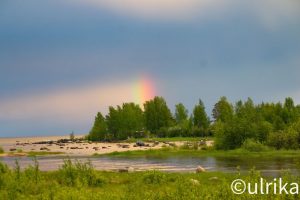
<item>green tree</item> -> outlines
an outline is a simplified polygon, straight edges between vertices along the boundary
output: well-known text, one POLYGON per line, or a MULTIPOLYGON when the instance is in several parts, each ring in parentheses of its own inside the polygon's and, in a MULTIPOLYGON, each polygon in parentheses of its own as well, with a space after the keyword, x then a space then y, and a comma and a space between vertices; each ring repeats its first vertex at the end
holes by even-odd
POLYGON ((144 107, 145 123, 147 130, 148 130, 153 133, 158 133, 158 132, 162 127, 167 128, 171 126, 173 120, 171 112, 166 103, 166 102, 163 97, 156 97, 152 100, 148 100, 150 101, 145 102, 144 107))
POLYGON ((108 128, 108 131, 111 135, 112 139, 116 139, 118 138, 118 134, 121 127, 120 116, 120 111, 121 109, 118 105, 116 110, 113 106, 109 106, 109 112, 106 117, 107 124, 108 128))
POLYGON ((200 101, 199 99, 199 103, 194 107, 193 114, 193 118, 194 126, 195 126, 205 131, 207 130, 210 124, 210 122, 209 118, 206 113, 204 104, 201 99, 200 101))
POLYGON ((185 123, 188 119, 188 111, 182 103, 178 103, 180 104, 175 105, 175 119, 177 123, 178 124, 185 123))
POLYGON ((103 140, 108 139, 108 135, 107 126, 105 119, 101 113, 99 112, 98 112, 95 118, 94 124, 88 136, 88 139, 94 141, 99 141, 103 140))
POLYGON ((110 108, 109 106, 109 112, 107 116, 106 117, 109 132, 112 134, 112 139, 119 140, 124 139, 135 136, 135 132, 139 132, 144 130, 144 119, 143 112, 139 106, 139 105, 132 103, 125 103, 121 106, 123 107, 118 106, 115 108, 111 106, 110 108))
POLYGON ((215 121, 221 120, 220 121, 224 122, 228 121, 232 119, 234 113, 233 112, 233 107, 227 100, 227 98, 223 96, 224 97, 221 97, 219 101, 215 104, 212 113, 212 115, 215 121))
POLYGON ((225 121, 218 120, 216 124, 214 124, 214 129, 216 137, 217 138, 216 143, 218 148, 227 149, 232 149, 240 147, 247 139, 252 139, 261 143, 263 143, 266 141, 269 134, 273 129, 272 124, 265 120, 261 112, 261 109, 253 103, 252 99, 248 98, 246 102, 238 101, 235 105, 233 116, 231 120, 225 121))
POLYGON ((297 109, 294 104, 294 102, 292 98, 288 97, 287 99, 286 97, 284 104, 282 114, 282 118, 285 123, 286 125, 287 123, 287 125, 292 123, 296 121, 296 119, 300 116, 296 116, 298 115, 297 110, 297 109))
POLYGON ((132 103, 124 103, 122 107, 121 115, 122 129, 123 134, 126 134, 127 137, 134 137, 136 132, 140 132, 144 130, 144 117, 143 112, 139 105, 132 103))

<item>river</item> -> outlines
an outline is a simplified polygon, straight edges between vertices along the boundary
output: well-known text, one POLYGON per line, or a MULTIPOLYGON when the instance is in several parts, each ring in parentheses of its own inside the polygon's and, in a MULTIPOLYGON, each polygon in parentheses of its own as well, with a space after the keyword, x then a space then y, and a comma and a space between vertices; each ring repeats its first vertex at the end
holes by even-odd
MULTIPOLYGON (((298 173, 300 168, 300 158, 253 158, 242 158, 214 157, 210 156, 204 157, 181 157, 155 158, 143 158, 97 157, 89 157, 79 156, 77 157, 71 157, 72 160, 77 160, 83 162, 91 161, 96 170, 112 170, 112 171, 128 167, 133 167, 136 171, 153 170, 157 170, 171 172, 194 172, 197 166, 200 165, 208 171, 237 172, 237 166, 239 166, 241 172, 245 173, 254 167, 264 175, 279 176, 282 170, 289 170, 293 173, 298 173)), ((59 156, 42 156, 37 158, 41 171, 50 171, 59 169, 67 157, 59 156)), ((0 158, 0 160, 13 168, 15 165, 16 158, 20 165, 23 169, 34 163, 31 157, 21 157, 17 158, 10 157, 0 158)))

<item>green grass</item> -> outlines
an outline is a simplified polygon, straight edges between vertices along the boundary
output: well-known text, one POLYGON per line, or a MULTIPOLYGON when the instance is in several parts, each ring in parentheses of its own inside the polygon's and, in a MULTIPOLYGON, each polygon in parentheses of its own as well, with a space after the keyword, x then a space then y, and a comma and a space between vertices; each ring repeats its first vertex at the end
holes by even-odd
MULTIPOLYGON (((41 172, 37 162, 32 166, 22 171, 18 165, 12 170, 0 162, 0 199, 15 200, 55 199, 92 200, 100 199, 105 200, 119 200, 123 199, 138 200, 142 199, 153 200, 187 200, 210 199, 214 200, 225 199, 299 199, 299 195, 290 196, 282 195, 250 195, 248 194, 236 195, 231 191, 230 186, 232 181, 239 178, 252 183, 257 182, 261 176, 258 171, 252 170, 248 174, 244 175, 239 174, 239 172, 235 173, 207 172, 198 174, 192 173, 166 173, 155 171, 136 172, 130 173, 104 172, 94 170, 90 163, 73 163, 68 159, 59 171, 41 172)), ((282 176, 285 182, 300 182, 300 178, 292 175, 287 172, 283 172, 282 176)), ((265 178, 272 180, 270 176, 265 178)))
POLYGON ((162 138, 158 138, 154 137, 156 138, 139 138, 141 139, 135 138, 131 138, 124 141, 125 142, 131 142, 131 143, 139 141, 150 142, 156 141, 163 142, 167 142, 184 141, 199 141, 203 139, 206 140, 213 140, 213 137, 178 137, 162 138))
POLYGON ((21 154, 25 156, 32 157, 39 156, 43 156, 52 155, 65 154, 62 152, 37 152, 33 151, 27 152, 19 151, 15 151, 17 152, 9 152, 8 155, 13 156, 15 155, 18 156, 21 154))
POLYGON ((62 152, 47 152, 49 151, 45 152, 37 151, 38 152, 34 151, 29 151, 31 152, 26 152, 27 154, 27 156, 34 157, 35 156, 39 156, 52 155, 65 154, 62 152))
POLYGON ((271 157, 300 158, 300 150, 271 150, 260 152, 251 152, 243 149, 227 150, 229 151, 221 150, 214 150, 213 148, 209 148, 205 150, 184 149, 180 148, 167 147, 165 148, 157 149, 129 151, 121 152, 114 152, 106 154, 96 155, 94 156, 103 156, 126 157, 170 157, 175 156, 180 157, 178 156, 201 157, 207 156, 222 157, 249 157, 253 158, 258 157, 271 157))

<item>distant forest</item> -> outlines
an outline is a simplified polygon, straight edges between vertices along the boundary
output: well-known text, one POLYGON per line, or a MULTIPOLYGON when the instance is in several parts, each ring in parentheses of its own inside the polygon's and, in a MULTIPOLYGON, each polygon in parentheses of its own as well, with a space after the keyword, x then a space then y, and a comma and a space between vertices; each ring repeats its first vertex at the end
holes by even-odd
POLYGON ((182 103, 175 105, 175 113, 172 114, 163 97, 156 97, 153 99, 145 102, 143 111, 140 106, 134 103, 125 103, 121 106, 114 107, 110 106, 108 115, 104 116, 99 112, 95 118, 94 124, 87 138, 93 141, 106 141, 123 140, 129 138, 160 137, 198 137, 215 136, 215 147, 219 149, 233 149, 238 148, 244 145, 259 147, 267 146, 277 149, 298 149, 300 142, 300 105, 295 105, 292 98, 286 98, 284 103, 266 103, 256 104, 249 98, 245 101, 239 101, 234 104, 228 102, 227 97, 221 97, 212 110, 212 121, 207 114, 204 104, 200 99, 189 116, 188 111, 182 103))

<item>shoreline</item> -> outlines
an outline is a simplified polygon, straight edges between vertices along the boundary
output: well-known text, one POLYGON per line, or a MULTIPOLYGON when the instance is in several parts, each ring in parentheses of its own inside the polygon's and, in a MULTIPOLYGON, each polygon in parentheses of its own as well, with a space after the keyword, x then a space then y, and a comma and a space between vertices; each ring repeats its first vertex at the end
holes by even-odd
MULTIPOLYGON (((0 157, 7 156, 26 156, 31 154, 42 155, 53 154, 57 154, 71 156, 92 156, 96 154, 100 155, 103 154, 107 154, 115 152, 120 152, 142 150, 149 150, 151 149, 156 150, 165 147, 179 146, 183 145, 185 141, 160 142, 156 141, 150 142, 144 142, 143 145, 139 146, 132 142, 127 141, 117 142, 101 142, 79 141, 68 141, 69 136, 38 136, 34 137, 27 137, 5 138, 0 138, 0 146, 4 149, 4 154, 0 155, 0 157), (68 140, 65 142, 61 144, 60 140, 68 140)), ((75 137, 78 138, 83 136, 83 135, 75 137)), ((140 139, 136 139, 137 142, 140 139)))

